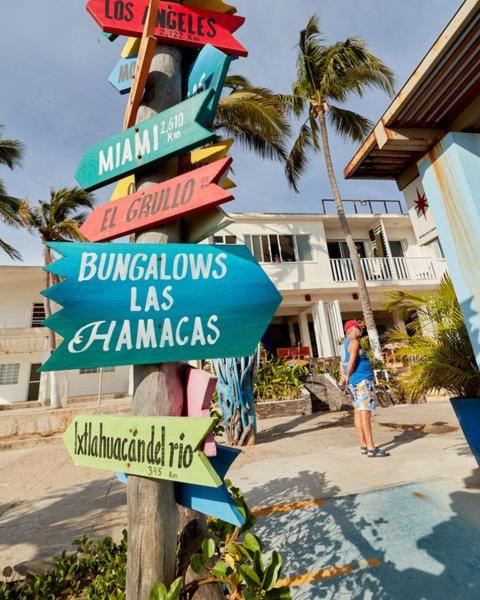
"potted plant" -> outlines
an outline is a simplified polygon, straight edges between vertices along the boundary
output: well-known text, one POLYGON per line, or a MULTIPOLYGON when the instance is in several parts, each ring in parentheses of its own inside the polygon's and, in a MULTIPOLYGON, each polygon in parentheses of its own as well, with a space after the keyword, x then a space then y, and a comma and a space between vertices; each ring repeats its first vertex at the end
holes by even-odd
POLYGON ((406 330, 396 329, 390 332, 389 341, 397 344, 396 355, 401 359, 407 359, 405 371, 399 377, 399 382, 410 401, 415 401, 433 392, 446 391, 452 395, 451 402, 465 436, 478 463, 480 464, 480 375, 463 317, 451 280, 446 276, 437 291, 417 294, 401 292, 392 292, 388 294, 390 300, 386 308, 399 311, 408 322, 406 330))

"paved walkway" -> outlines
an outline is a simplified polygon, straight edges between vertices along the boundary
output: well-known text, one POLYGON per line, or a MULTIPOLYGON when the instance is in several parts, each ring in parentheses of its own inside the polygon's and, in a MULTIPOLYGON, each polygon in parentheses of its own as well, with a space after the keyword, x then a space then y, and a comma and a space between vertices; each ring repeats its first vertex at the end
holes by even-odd
MULTIPOLYGON (((480 557, 479 515, 480 511, 480 476, 448 402, 437 401, 426 405, 396 407, 379 411, 376 429, 378 441, 393 453, 389 459, 370 460, 360 455, 350 413, 319 414, 308 417, 279 419, 261 422, 258 446, 247 449, 234 466, 230 478, 246 492, 250 506, 255 507, 258 515, 257 530, 269 547, 281 549, 285 560, 283 575, 293 587, 296 598, 368 598, 385 600, 434 599, 451 597, 478 598, 480 575, 476 566, 480 557)), ((125 525, 125 490, 109 473, 74 467, 61 444, 0 453, 0 567, 45 559, 62 550, 76 537, 84 534, 118 536, 125 525)))

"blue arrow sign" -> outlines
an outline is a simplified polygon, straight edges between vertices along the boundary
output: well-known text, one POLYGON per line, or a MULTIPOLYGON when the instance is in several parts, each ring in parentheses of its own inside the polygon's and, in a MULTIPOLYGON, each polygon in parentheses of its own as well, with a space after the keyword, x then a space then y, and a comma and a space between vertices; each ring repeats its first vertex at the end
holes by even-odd
POLYGON ((206 143, 214 138, 215 134, 207 128, 212 124, 206 118, 210 113, 208 107, 214 94, 214 90, 207 90, 156 115, 92 147, 85 152, 76 173, 76 179, 84 189, 93 190, 124 177, 159 159, 181 154, 206 143))
POLYGON ((113 70, 108 79, 109 83, 118 90, 120 94, 128 94, 130 91, 133 77, 135 73, 137 58, 135 55, 134 57, 124 58, 120 58, 113 70))
MULTIPOLYGON (((179 483, 175 485, 175 494, 176 502, 181 505, 195 511, 221 520, 232 524, 237 527, 242 527, 245 523, 245 519, 238 508, 233 501, 225 483, 219 487, 215 488, 211 488, 204 486, 179 483)), ((239 449, 222 446, 217 445, 217 456, 208 459, 219 476, 223 481, 232 464, 241 452, 239 449)))
POLYGON ((211 45, 206 45, 200 52, 192 65, 188 76, 187 89, 187 97, 190 98, 205 90, 213 89, 215 93, 210 102, 206 111, 206 118, 213 123, 216 111, 222 92, 226 76, 233 58, 232 56, 227 55, 211 45))
MULTIPOLYGON (((44 325, 56 331, 65 340, 42 367, 42 371, 63 370, 137 364, 148 364, 241 356, 252 354, 281 301, 280 295, 265 273, 245 246, 223 246, 176 244, 159 245, 50 243, 50 247, 65 257, 46 268, 65 280, 42 293, 64 308, 44 321, 44 325)), ((161 200, 152 198, 150 208, 161 200)))

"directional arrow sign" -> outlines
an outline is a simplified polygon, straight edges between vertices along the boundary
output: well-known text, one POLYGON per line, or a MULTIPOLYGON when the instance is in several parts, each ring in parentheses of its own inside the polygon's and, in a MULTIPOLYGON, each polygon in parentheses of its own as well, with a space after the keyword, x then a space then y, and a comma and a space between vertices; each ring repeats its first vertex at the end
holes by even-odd
POLYGON ((205 127, 211 124, 204 120, 205 113, 214 93, 213 90, 207 90, 194 97, 172 107, 147 120, 134 126, 115 136, 92 147, 86 151, 76 172, 76 179, 84 189, 92 190, 117 180, 159 159, 186 152, 211 140, 215 135, 205 127))
POLYGON ((205 90, 213 89, 215 93, 208 107, 207 119, 213 123, 218 103, 221 96, 226 76, 232 61, 232 58, 209 44, 203 48, 192 65, 188 76, 187 87, 187 97, 190 98, 205 90))
MULTIPOLYGON (((201 47, 207 44, 211 44, 228 54, 236 56, 247 56, 248 51, 231 35, 243 25, 245 18, 239 16, 196 8, 192 8, 175 3, 159 2, 158 9, 157 26, 154 34, 161 43, 183 45, 194 47, 201 47)), ((104 31, 126 36, 141 37, 145 20, 148 0, 138 0, 134 3, 121 0, 87 0, 87 10, 104 31)))
MULTIPOLYGON (((192 510, 196 511, 232 524, 237 527, 242 527, 245 523, 245 518, 233 501, 226 485, 215 488, 180 483, 175 485, 175 494, 176 502, 192 510)), ((219 476, 224 479, 230 467, 241 452, 240 450, 223 446, 217 446, 218 453, 217 456, 209 459, 219 476)))
POLYGON ((134 194, 136 191, 136 186, 135 175, 131 175, 118 181, 110 198, 110 201, 115 201, 123 198, 128 195, 134 194))
POLYGON ((129 244, 49 243, 49 248, 65 257, 46 268, 65 280, 42 293, 64 308, 42 323, 54 330, 65 340, 42 367, 43 371, 95 368, 107 366, 160 363, 252 355, 280 303, 281 296, 247 248, 239 245, 129 244))
POLYGON ((222 485, 222 481, 203 452, 199 449, 204 438, 212 429, 215 423, 215 419, 190 419, 179 417, 154 417, 95 415, 76 415, 63 436, 64 444, 76 465, 112 471, 120 471, 134 475, 187 483, 210 487, 218 487, 222 485))
POLYGON ((91 242, 106 241, 144 230, 180 217, 188 215, 233 199, 232 195, 224 190, 218 183, 231 166, 232 158, 227 158, 164 182, 151 186, 117 201, 113 204, 109 202, 96 208, 88 217, 81 229, 82 234, 91 242))
POLYGON ((184 219, 185 241, 189 243, 198 243, 205 240, 219 231, 227 227, 235 221, 220 207, 216 207, 191 216, 184 219))
POLYGON ((121 53, 121 57, 126 58, 137 56, 140 48, 140 42, 141 42, 140 38, 133 37, 129 37, 125 43, 121 53))
POLYGON ((121 58, 117 63, 108 79, 109 83, 118 90, 121 95, 126 94, 130 92, 133 77, 135 72, 137 57, 124 58, 121 58))
POLYGON ((233 6, 226 3, 221 0, 184 0, 183 4, 188 7, 212 10, 213 11, 224 13, 235 14, 237 11, 236 7, 233 6))
MULTIPOLYGON (((212 401, 213 394, 216 388, 217 378, 212 374, 200 369, 194 368, 189 366, 186 379, 186 404, 185 408, 186 416, 191 417, 209 417, 212 401)), ((203 449, 205 453, 208 457, 216 456, 217 453, 214 435, 210 434, 206 439, 203 449)))

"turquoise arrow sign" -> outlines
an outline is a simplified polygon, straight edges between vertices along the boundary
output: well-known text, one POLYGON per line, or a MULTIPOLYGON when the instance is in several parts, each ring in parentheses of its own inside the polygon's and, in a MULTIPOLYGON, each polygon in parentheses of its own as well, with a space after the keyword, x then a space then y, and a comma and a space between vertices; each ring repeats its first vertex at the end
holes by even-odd
POLYGON ((113 70, 108 79, 109 83, 118 90, 120 94, 128 94, 131 88, 132 79, 135 72, 137 57, 120 58, 113 70))
POLYGON ((209 104, 214 94, 214 90, 207 90, 174 106, 143 122, 92 147, 86 151, 76 172, 76 179, 84 189, 93 190, 117 180, 159 159, 187 152, 212 140, 216 135, 206 128, 212 124, 207 120, 209 104))
POLYGON ((56 331, 65 340, 42 367, 43 371, 63 370, 137 364, 147 364, 244 356, 253 353, 281 301, 280 295, 265 273, 245 246, 223 246, 176 244, 159 245, 50 243, 50 248, 65 256, 47 268, 65 280, 42 293, 64 308, 44 321, 44 325, 56 331))
POLYGON ((221 96, 225 79, 232 61, 233 57, 227 55, 211 45, 206 45, 199 53, 190 70, 188 77, 188 85, 187 96, 190 98, 205 90, 211 89, 215 92, 206 110, 206 117, 208 121, 213 123, 217 106, 221 96))

